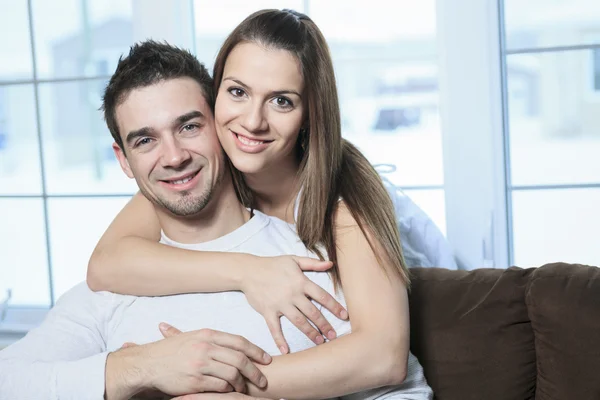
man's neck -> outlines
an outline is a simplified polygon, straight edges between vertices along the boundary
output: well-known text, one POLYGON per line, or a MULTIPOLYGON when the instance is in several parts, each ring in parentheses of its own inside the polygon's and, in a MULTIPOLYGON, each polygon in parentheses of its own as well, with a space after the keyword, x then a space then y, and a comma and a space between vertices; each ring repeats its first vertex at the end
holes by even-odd
POLYGON ((229 175, 227 175, 214 191, 209 202, 199 214, 193 217, 177 217, 162 209, 156 209, 163 233, 173 241, 186 244, 202 243, 214 240, 233 232, 249 220, 251 216, 249 211, 240 203, 236 195, 229 175))

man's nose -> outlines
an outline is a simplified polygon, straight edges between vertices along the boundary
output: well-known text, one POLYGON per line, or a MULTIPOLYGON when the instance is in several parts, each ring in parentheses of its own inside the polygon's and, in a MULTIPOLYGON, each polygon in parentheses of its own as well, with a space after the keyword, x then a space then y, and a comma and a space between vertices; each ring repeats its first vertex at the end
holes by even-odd
POLYGON ((191 156, 189 152, 177 139, 173 138, 168 139, 163 141, 163 153, 161 159, 161 163, 163 167, 171 167, 176 168, 180 166, 189 160, 191 156))

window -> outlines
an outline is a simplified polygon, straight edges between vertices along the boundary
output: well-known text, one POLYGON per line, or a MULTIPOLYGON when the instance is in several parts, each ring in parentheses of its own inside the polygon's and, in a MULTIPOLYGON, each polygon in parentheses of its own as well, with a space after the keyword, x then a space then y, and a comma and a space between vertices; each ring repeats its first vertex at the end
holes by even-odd
POLYGON ((391 4, 383 1, 235 0, 207 3, 199 0, 145 1, 97 0, 58 0, 54 1, 0 0, 0 38, 0 55, 11 62, 0 63, 0 303, 8 288, 12 291, 9 311, 0 311, 0 330, 25 330, 37 322, 64 291, 84 277, 89 254, 109 222, 138 187, 124 177, 111 151, 111 138, 98 111, 101 92, 119 57, 133 42, 150 37, 193 49, 209 69, 225 36, 248 14, 262 8, 292 8, 309 14, 322 29, 332 51, 340 95, 344 136, 357 144, 374 164, 393 164, 397 169, 383 173, 422 207, 448 237, 464 268, 535 266, 556 260, 600 265, 600 254, 594 240, 600 217, 600 157, 600 126, 597 95, 600 87, 600 2, 589 0, 480 1, 410 0, 391 4))
POLYGON ((504 0, 507 47, 501 50, 508 66, 507 83, 509 88, 525 80, 521 92, 508 89, 507 140, 509 144, 508 179, 509 200, 511 204, 513 261, 518 265, 533 266, 552 261, 566 261, 600 265, 600 253, 592 242, 596 234, 595 225, 600 218, 600 211, 594 206, 600 185, 600 161, 597 156, 600 149, 600 123, 597 99, 585 94, 600 91, 600 4, 594 1, 571 2, 554 0, 539 8, 532 4, 514 0, 504 0), (522 106, 534 103, 534 112, 521 112, 522 106), (529 7, 535 7, 538 12, 530 13, 529 7), (529 37, 527 44, 518 38, 529 37))
POLYGON ((3 333, 20 334, 39 322, 48 308, 68 289, 85 278, 88 259, 101 234, 138 187, 121 172, 111 148, 112 140, 99 109, 103 90, 121 55, 135 41, 151 37, 168 40, 181 47, 178 37, 192 38, 191 18, 185 19, 180 15, 190 14, 191 4, 188 0, 172 1, 70 0, 42 1, 0 0, 0 36, 11 40, 0 40, 1 59, 12 61, 0 63, 0 303, 5 302, 7 291, 11 293, 8 310, 0 306, 0 347, 5 343, 3 333), (168 26, 169 15, 178 23, 168 26))

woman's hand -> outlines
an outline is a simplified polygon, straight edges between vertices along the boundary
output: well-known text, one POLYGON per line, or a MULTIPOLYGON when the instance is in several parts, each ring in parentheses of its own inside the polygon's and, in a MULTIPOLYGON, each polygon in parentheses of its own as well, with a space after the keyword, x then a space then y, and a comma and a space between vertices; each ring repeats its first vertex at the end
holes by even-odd
POLYGON ((276 343, 282 354, 286 354, 289 350, 281 329, 280 317, 285 316, 299 329, 316 344, 322 344, 324 340, 323 335, 331 340, 335 338, 336 334, 331 325, 313 303, 311 299, 320 304, 332 313, 342 319, 348 319, 348 313, 334 297, 321 287, 304 275, 303 271, 325 271, 332 267, 333 263, 305 257, 289 256, 279 256, 275 257, 255 257, 256 262, 248 268, 248 273, 241 283, 243 291, 250 305, 265 318, 269 329, 276 343), (313 327, 311 321, 317 328, 313 327))

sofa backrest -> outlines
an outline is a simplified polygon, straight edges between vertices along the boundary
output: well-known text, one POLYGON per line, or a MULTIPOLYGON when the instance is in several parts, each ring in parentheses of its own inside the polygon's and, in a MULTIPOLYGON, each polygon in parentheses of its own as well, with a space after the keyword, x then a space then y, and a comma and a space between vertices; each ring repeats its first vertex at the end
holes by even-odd
POLYGON ((415 268, 411 270, 413 281, 410 297, 411 327, 411 349, 421 362, 429 383, 439 400, 470 399, 502 400, 547 399, 587 399, 600 398, 600 378, 595 378, 600 371, 600 272, 599 268, 564 264, 553 264, 538 268, 481 269, 472 271, 455 271, 432 268, 415 268))

